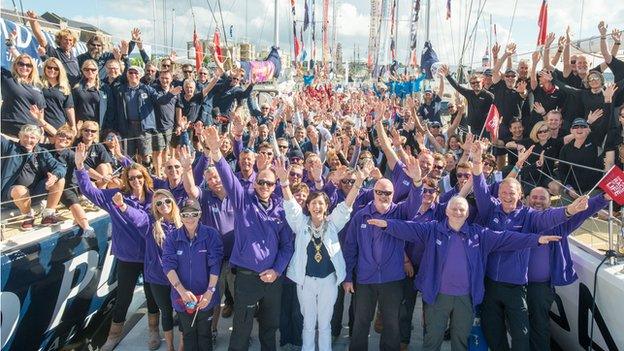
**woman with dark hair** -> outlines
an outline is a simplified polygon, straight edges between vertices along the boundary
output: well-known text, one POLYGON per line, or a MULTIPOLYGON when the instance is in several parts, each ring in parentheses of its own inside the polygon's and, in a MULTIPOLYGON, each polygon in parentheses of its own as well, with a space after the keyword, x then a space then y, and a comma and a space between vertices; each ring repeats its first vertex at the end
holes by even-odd
MULTIPOLYGON (((140 231, 141 224, 150 220, 145 216, 136 216, 136 211, 128 211, 128 208, 134 208, 149 212, 152 196, 153 183, 146 168, 136 163, 125 169, 121 177, 123 186, 119 189, 98 189, 92 183, 85 167, 85 161, 87 157, 87 150, 84 144, 78 144, 75 154, 76 175, 79 188, 84 196, 100 208, 109 213, 111 221, 112 245, 112 253, 117 261, 117 298, 114 305, 112 323, 107 340, 100 350, 105 351, 111 351, 120 342, 127 311, 131 302, 138 277, 143 272, 145 249, 145 233, 140 231)), ((149 314, 158 314, 158 307, 154 299, 148 282, 145 282, 144 289, 149 314)))
POLYGON ((319 350, 331 350, 331 321, 334 303, 337 297, 337 286, 344 280, 346 272, 345 263, 337 234, 349 220, 353 204, 364 180, 369 176, 362 171, 356 171, 356 181, 344 202, 338 204, 332 213, 328 214, 330 203, 328 196, 322 192, 311 192, 305 202, 305 207, 309 215, 305 215, 301 206, 291 192, 289 180, 290 165, 287 169, 283 161, 277 160, 275 170, 282 188, 287 222, 295 234, 295 250, 287 271, 287 277, 296 282, 298 286, 297 293, 304 319, 302 351, 315 351, 315 328, 318 321, 319 339, 319 350))

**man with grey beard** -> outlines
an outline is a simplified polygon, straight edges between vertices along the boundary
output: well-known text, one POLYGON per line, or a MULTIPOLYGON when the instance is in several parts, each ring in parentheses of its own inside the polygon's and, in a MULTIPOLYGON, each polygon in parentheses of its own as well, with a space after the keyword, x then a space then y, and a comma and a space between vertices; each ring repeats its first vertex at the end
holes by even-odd
POLYGON ((107 75, 107 73, 105 65, 108 60, 113 59, 123 60, 128 55, 128 42, 122 39, 117 58, 113 52, 104 52, 104 41, 102 37, 98 35, 93 35, 87 42, 88 51, 77 56, 79 66, 81 67, 84 62, 89 59, 93 59, 97 62, 100 80, 104 81, 107 75))

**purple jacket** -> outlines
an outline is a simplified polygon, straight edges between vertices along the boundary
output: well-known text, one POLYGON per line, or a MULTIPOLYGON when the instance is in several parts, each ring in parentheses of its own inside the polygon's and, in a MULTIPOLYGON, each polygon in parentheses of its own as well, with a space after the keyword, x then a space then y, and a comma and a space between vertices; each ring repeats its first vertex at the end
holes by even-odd
MULTIPOLYGON (((491 196, 483 174, 474 178, 474 192, 477 203, 478 213, 475 223, 485 226, 496 231, 504 231, 508 230, 527 233, 538 233, 543 232, 550 233, 548 230, 566 221, 565 208, 561 207, 539 211, 520 205, 515 210, 508 214, 503 211, 499 200, 491 196)), ((486 273, 489 278, 495 281, 519 285, 528 284, 528 266, 530 250, 525 249, 511 252, 501 252, 492 254, 488 259, 486 273)))
MULTIPOLYGON (((112 254, 118 259, 125 262, 143 262, 145 250, 145 229, 139 229, 138 224, 145 222, 146 219, 141 215, 139 211, 128 214, 123 214, 114 204, 112 200, 113 196, 120 191, 117 189, 98 189, 91 183, 86 168, 82 170, 75 170, 78 184, 81 191, 84 196, 96 205, 109 213, 111 219, 112 245, 112 254), (140 217, 132 217, 137 214, 140 217)), ((145 203, 139 203, 134 197, 126 195, 122 193, 125 202, 128 206, 140 209, 147 212, 151 201, 151 193, 147 197, 145 203)))
POLYGON ((231 255, 234 239, 234 233, 235 211, 233 203, 227 195, 223 200, 220 199, 209 190, 201 190, 200 195, 198 199, 201 205, 202 211, 201 223, 214 228, 221 234, 224 248, 224 257, 227 261, 231 255))
MULTIPOLYGON (((223 248, 220 234, 214 229, 199 223, 194 241, 189 241, 184 226, 171 232, 166 238, 163 245, 162 268, 165 275, 172 270, 176 271, 182 286, 196 295, 201 295, 205 293, 209 286, 210 275, 219 276, 223 254, 223 248)), ((171 288, 171 297, 174 308, 179 312, 184 312, 185 308, 176 289, 171 288)), ((219 303, 219 292, 215 290, 211 300, 205 310, 209 310, 219 303)))
MULTIPOLYGON (((401 240, 405 240, 413 242, 424 249, 423 257, 414 284, 416 289, 421 291, 423 295, 423 301, 429 304, 434 304, 440 288, 442 270, 447 257, 448 247, 451 230, 447 221, 441 222, 435 221, 421 224, 413 222, 396 220, 388 220, 388 227, 382 232, 401 240)), ((464 242, 468 265, 470 292, 472 299, 473 309, 482 302, 484 294, 485 263, 489 254, 496 251, 509 250, 537 247, 539 235, 521 233, 512 231, 498 232, 472 224, 463 224, 458 234, 465 238, 464 242)))
POLYGON ((259 273, 269 269, 275 270, 278 274, 282 274, 286 268, 294 251, 292 231, 286 221, 281 199, 271 197, 268 208, 264 208, 260 203, 253 189, 245 189, 235 177, 225 159, 223 158, 216 163, 216 168, 220 176, 228 197, 232 201, 236 214, 234 224, 234 243, 230 259, 230 263, 235 266, 251 270, 259 273))
POLYGON ((413 186, 406 200, 398 204, 392 203, 388 211, 383 214, 378 213, 372 201, 353 216, 349 225, 343 247, 343 252, 346 264, 346 275, 345 282, 353 282, 353 273, 356 268, 357 284, 377 284, 401 280, 405 278, 403 263, 405 244, 403 240, 383 235, 381 229, 367 224, 367 220, 372 218, 383 219, 400 219, 405 220, 413 218, 417 212, 422 200, 422 187, 417 188, 413 186))
POLYGON ((583 222, 608 204, 603 195, 597 195, 589 199, 588 205, 588 209, 576 214, 564 223, 544 232, 545 234, 562 236, 562 240, 556 242, 552 242, 548 245, 549 255, 549 263, 534 259, 534 252, 542 248, 531 249, 529 264, 529 269, 536 265, 549 265, 550 273, 550 283, 554 286, 563 286, 571 284, 579 278, 574 269, 567 238, 570 234, 583 224, 583 222))

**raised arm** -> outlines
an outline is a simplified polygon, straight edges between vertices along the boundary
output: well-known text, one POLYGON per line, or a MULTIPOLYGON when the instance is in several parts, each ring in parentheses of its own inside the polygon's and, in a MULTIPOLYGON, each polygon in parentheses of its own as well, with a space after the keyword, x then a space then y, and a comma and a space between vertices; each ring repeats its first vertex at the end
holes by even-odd
POLYGON ((223 186, 229 198, 233 200, 233 204, 238 210, 242 209, 244 198, 244 190, 238 179, 236 178, 229 165, 221 153, 220 148, 219 149, 221 143, 218 131, 213 125, 204 129, 204 137, 209 148, 212 160, 222 181, 223 186))
POLYGON ((506 47, 506 49, 502 57, 496 64, 492 70, 492 83, 494 84, 498 83, 501 79, 501 74, 500 70, 502 66, 503 62, 507 61, 507 58, 511 57, 516 51, 516 44, 512 42, 510 42, 506 47))
POLYGON ((566 78, 572 73, 572 69, 570 59, 570 27, 568 26, 566 30, 565 43, 563 53, 563 77, 566 78))
POLYGON ((213 79, 202 89, 202 94, 204 97, 208 95, 213 88, 214 88, 223 72, 218 66, 215 70, 213 79))
POLYGON ((383 220, 381 219, 369 219, 367 222, 368 225, 372 225, 384 229, 384 233, 388 234, 401 240, 412 242, 421 245, 425 245, 430 226, 437 224, 426 224, 394 219, 383 220))
POLYGON ((199 198, 201 191, 196 185, 193 172, 192 163, 192 159, 189 150, 187 146, 182 146, 178 151, 179 156, 178 157, 183 169, 182 176, 183 185, 186 192, 190 197, 195 199, 199 198))
POLYGON ((480 142, 475 142, 472 149, 473 159, 473 167, 472 171, 473 175, 473 188, 478 212, 482 219, 486 220, 488 216, 494 209, 496 205, 495 201, 491 196, 484 176, 482 172, 483 165, 482 164, 482 156, 483 150, 480 142))
POLYGON ((110 197, 105 196, 104 191, 95 187, 91 181, 88 173, 84 166, 84 162, 86 158, 86 148, 84 144, 80 143, 77 147, 75 153, 75 167, 76 165, 75 173, 77 177, 77 182, 82 194, 96 205, 108 211, 111 209, 110 197))
POLYGON ((537 65, 539 61, 540 57, 540 52, 541 51, 537 50, 532 54, 532 63, 531 68, 529 73, 530 79, 530 87, 533 92, 538 86, 537 74, 537 65))
POLYGON ((459 93, 465 97, 472 92, 468 89, 461 86, 452 78, 450 74, 448 74, 447 73, 446 78, 454 89, 459 92, 459 93))
POLYGON ((40 46, 47 48, 48 43, 41 29, 41 27, 38 21, 38 17, 36 13, 30 10, 26 12, 33 34, 37 40, 40 46))
POLYGON ((598 25, 598 29, 600 33, 600 50, 606 64, 610 63, 612 59, 612 57, 611 53, 608 48, 606 39, 607 37, 607 26, 604 21, 600 21, 598 25))

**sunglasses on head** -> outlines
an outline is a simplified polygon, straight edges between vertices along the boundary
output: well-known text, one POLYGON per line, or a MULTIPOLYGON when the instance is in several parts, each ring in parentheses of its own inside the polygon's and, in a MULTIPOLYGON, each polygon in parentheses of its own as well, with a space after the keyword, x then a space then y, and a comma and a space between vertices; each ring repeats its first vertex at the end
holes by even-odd
POLYGON ((170 165, 166 166, 167 170, 170 170, 177 169, 181 168, 181 165, 177 164, 173 164, 175 165, 170 165))
POLYGON ((201 212, 185 212, 180 214, 181 218, 196 218, 200 216, 201 212))
POLYGON ((257 185, 262 186, 266 186, 271 187, 275 185, 276 183, 271 181, 265 180, 257 180, 256 183, 257 185))
POLYGON ((128 180, 131 181, 138 180, 142 180, 144 178, 142 174, 137 174, 139 175, 132 176, 128 176, 128 180))
POLYGON ((353 185, 354 184, 356 180, 354 179, 343 179, 342 178, 341 183, 346 185, 347 184, 353 185))
POLYGON ((161 207, 164 204, 171 205, 173 201, 171 199, 167 198, 163 200, 159 200, 155 202, 155 204, 157 207, 161 207))
POLYGON ((393 193, 392 191, 376 190, 374 190, 375 194, 379 196, 384 196, 388 197, 392 195, 393 193))
POLYGON ((470 178, 471 174, 469 173, 457 173, 456 175, 458 179, 461 178, 466 178, 466 179, 470 178))
POLYGON ((57 73, 60 69, 58 67, 54 66, 46 66, 45 68, 49 70, 56 71, 57 73))
POLYGON ((435 194, 437 191, 437 189, 433 188, 423 188, 423 193, 426 194, 435 194))
POLYGON ((20 61, 16 64, 20 67, 24 67, 33 68, 33 65, 30 63, 28 63, 20 61))

